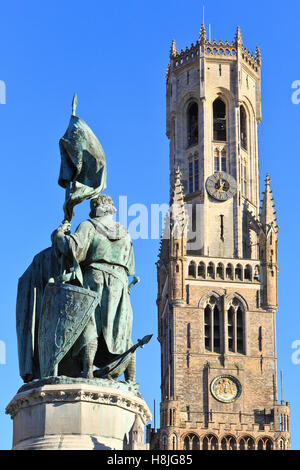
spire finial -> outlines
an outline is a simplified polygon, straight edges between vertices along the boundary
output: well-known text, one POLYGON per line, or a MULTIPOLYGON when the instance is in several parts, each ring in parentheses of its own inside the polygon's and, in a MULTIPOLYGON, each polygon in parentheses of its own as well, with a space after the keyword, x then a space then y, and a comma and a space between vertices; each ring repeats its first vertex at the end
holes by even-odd
POLYGON ((206 40, 206 34, 205 27, 204 23, 202 23, 200 33, 200 45, 205 44, 206 40))
POLYGON ((72 115, 75 116, 76 116, 76 110, 78 101, 77 96, 76 92, 75 94, 74 92, 72 103, 72 115))
POLYGON ((172 58, 176 57, 176 56, 178 53, 175 40, 173 38, 171 47, 170 52, 170 58, 172 58))
POLYGON ((277 228, 276 220, 277 220, 275 215, 276 213, 274 209, 274 200, 272 195, 272 191, 270 187, 271 178, 270 177, 269 173, 266 174, 265 183, 265 188, 264 195, 262 203, 261 212, 261 217, 260 215, 261 222, 265 227, 266 228, 272 225, 277 228))
POLYGON ((241 31, 239 26, 237 26, 237 32, 236 30, 235 40, 237 47, 242 46, 243 46, 242 36, 241 31))

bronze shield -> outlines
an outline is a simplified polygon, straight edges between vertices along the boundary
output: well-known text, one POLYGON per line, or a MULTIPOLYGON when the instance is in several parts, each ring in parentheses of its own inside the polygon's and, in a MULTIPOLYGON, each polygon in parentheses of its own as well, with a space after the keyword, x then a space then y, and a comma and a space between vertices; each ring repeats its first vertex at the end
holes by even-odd
POLYGON ((81 334, 96 306, 99 300, 97 293, 84 288, 68 284, 54 283, 48 283, 44 292, 43 301, 38 333, 38 346, 41 378, 53 375, 54 367, 60 362, 70 349, 81 334))

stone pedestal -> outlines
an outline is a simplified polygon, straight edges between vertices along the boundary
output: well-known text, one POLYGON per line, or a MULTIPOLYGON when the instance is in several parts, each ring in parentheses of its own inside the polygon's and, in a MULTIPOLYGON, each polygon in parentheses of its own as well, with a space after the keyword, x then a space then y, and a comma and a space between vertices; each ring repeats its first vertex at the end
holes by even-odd
POLYGON ((36 384, 32 389, 27 385, 21 389, 7 406, 6 413, 10 414, 13 420, 13 450, 80 450, 114 450, 129 449, 144 450, 148 448, 144 443, 144 426, 151 418, 151 414, 146 404, 137 391, 133 392, 124 384, 119 389, 109 385, 104 386, 85 383, 68 383, 66 384, 50 384, 42 385, 36 384))

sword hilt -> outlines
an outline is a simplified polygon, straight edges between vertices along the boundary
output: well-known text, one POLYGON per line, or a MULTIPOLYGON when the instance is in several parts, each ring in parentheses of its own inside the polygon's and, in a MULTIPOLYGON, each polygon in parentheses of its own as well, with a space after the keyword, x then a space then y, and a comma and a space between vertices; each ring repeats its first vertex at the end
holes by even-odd
POLYGON ((134 285, 140 282, 140 278, 135 276, 134 277, 131 283, 129 284, 128 289, 128 293, 130 293, 130 291, 134 285))

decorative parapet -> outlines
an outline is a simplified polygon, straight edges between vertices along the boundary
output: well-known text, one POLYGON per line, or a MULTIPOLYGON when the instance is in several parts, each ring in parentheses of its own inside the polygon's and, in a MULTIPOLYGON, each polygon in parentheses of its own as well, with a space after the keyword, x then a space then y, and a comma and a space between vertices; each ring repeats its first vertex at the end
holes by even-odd
POLYGON ((187 46, 185 50, 181 49, 180 54, 177 50, 177 54, 173 55, 171 60, 173 60, 175 68, 177 68, 186 65, 189 63, 194 62, 197 57, 199 57, 199 46, 200 44, 198 40, 195 45, 192 43, 190 47, 187 46))
POLYGON ((245 47, 244 49, 241 34, 239 27, 235 38, 230 44, 227 39, 224 43, 221 39, 218 43, 214 38, 211 42, 206 36, 204 25, 202 25, 200 33, 200 40, 195 43, 197 44, 192 43, 190 47, 187 46, 185 50, 183 49, 179 52, 177 51, 174 40, 171 49, 170 59, 173 63, 175 69, 183 67, 196 60, 200 53, 200 46, 203 47, 205 57, 216 57, 218 56, 223 59, 237 60, 237 50, 241 49, 241 56, 244 61, 250 67, 258 74, 261 64, 261 56, 258 46, 254 55, 245 47))

